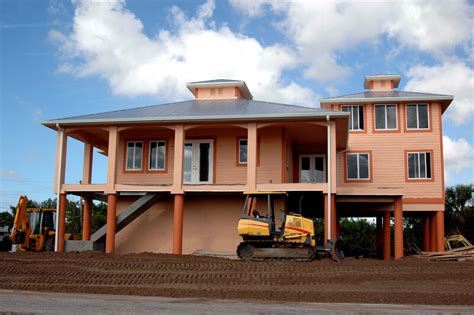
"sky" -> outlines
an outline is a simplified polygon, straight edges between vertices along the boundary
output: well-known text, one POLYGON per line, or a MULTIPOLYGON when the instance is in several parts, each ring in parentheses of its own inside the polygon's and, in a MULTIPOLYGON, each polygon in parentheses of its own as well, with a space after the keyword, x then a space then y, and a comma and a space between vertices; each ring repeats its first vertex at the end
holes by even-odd
MULTIPOLYGON (((0 211, 16 204, 20 194, 27 194, 31 200, 43 200, 54 196, 53 191, 56 133, 40 124, 42 120, 155 104, 193 98, 185 86, 186 82, 220 78, 246 80, 255 99, 318 107, 320 98, 363 91, 363 76, 371 74, 393 73, 401 75, 400 90, 436 93, 454 95, 454 101, 443 116, 445 169, 446 184, 472 183, 474 176, 474 125, 470 119, 474 114, 474 22, 474 3, 462 0, 364 1, 283 1, 262 0, 178 1, 116 1, 0 0, 0 211)), ((66 175, 66 183, 78 183, 82 173, 82 143, 69 139, 66 175)), ((106 159, 95 153, 93 169, 93 182, 104 182, 106 159)))

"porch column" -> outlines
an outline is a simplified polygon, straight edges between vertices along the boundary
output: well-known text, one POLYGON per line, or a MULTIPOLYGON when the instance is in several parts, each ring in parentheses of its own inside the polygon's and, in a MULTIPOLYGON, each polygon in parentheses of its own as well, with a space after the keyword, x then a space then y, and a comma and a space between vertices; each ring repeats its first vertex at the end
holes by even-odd
POLYGON ((385 260, 389 260, 391 256, 391 246, 390 231, 391 233, 390 226, 390 221, 391 215, 390 211, 385 211, 383 221, 383 259, 385 260))
POLYGON ((329 224, 328 219, 329 205, 328 198, 328 194, 324 194, 324 238, 323 242, 325 243, 323 245, 324 247, 329 239, 328 234, 328 226, 329 224))
POLYGON ((247 133, 248 131, 247 142, 247 191, 256 191, 257 173, 257 126, 254 122, 252 123, 248 123, 248 127, 247 133))
POLYGON ((383 257, 383 235, 382 218, 381 216, 377 216, 376 219, 376 249, 378 259, 383 257))
POLYGON ((84 152, 83 165, 83 169, 82 184, 90 184, 91 182, 92 173, 93 153, 93 147, 92 145, 88 143, 84 143, 84 152))
POLYGON ((337 238, 337 220, 338 220, 337 216, 336 205, 335 194, 332 194, 331 197, 331 239, 333 239, 333 240, 337 238))
POLYGON ((430 251, 430 217, 428 213, 423 219, 423 251, 428 252, 430 251))
POLYGON ((109 133, 108 152, 107 157, 108 155, 107 168, 107 193, 111 194, 115 192, 116 172, 116 168, 117 152, 119 138, 118 135, 118 129, 115 125, 109 128, 109 133))
POLYGON ((403 252, 404 248, 403 239, 403 205, 401 197, 396 197, 394 203, 394 259, 398 259, 402 258, 404 254, 403 252))
MULTIPOLYGON (((55 176, 54 187, 54 191, 57 195, 56 215, 57 229, 57 233, 55 233, 55 252, 62 252, 64 248, 64 231, 61 238, 59 238, 61 221, 60 215, 61 211, 61 188, 64 183, 65 179, 66 162, 67 148, 67 137, 66 133, 64 129, 58 126, 58 132, 56 152, 55 176), (61 243, 61 247, 57 246, 61 243)), ((64 213, 64 219, 65 217, 65 205, 62 210, 64 213)), ((64 193, 63 199, 67 200, 66 198, 64 193)))
POLYGON ((436 216, 437 236, 437 251, 439 252, 443 252, 445 251, 444 240, 445 235, 444 232, 444 211, 436 211, 436 216))
POLYGON ((437 236, 437 223, 435 218, 435 214, 433 213, 434 212, 430 213, 430 251, 432 252, 436 252, 437 250, 437 240, 436 242, 437 236))
POLYGON ((179 124, 175 126, 174 145, 174 161, 173 184, 173 190, 177 193, 183 193, 183 165, 184 147, 185 133, 183 124, 179 124))
POLYGON ((182 254, 182 248, 183 226, 184 194, 174 194, 174 209, 173 214, 174 212, 173 223, 173 254, 180 255, 182 254))
POLYGON ((83 200, 83 219, 82 236, 82 240, 90 240, 91 232, 91 226, 92 206, 92 201, 90 197, 84 197, 83 200))
POLYGON ((57 252, 62 253, 64 250, 64 244, 65 228, 66 222, 65 222, 67 202, 67 196, 64 192, 59 195, 59 203, 57 229, 57 252))
POLYGON ((106 246, 105 250, 106 254, 113 254, 115 250, 115 245, 116 223, 116 212, 117 194, 108 194, 107 218, 106 229, 106 246))

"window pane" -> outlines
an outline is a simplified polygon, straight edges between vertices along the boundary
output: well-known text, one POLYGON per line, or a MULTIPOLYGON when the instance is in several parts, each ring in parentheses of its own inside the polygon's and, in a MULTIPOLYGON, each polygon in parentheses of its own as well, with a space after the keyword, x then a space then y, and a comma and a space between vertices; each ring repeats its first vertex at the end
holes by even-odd
POLYGON ((359 126, 360 130, 364 130, 364 111, 363 106, 358 106, 359 112, 359 126))
POLYGON ((420 153, 419 155, 420 169, 420 178, 426 178, 426 170, 425 155, 424 153, 420 153))
POLYGON ((135 145, 135 154, 134 169, 141 169, 142 165, 142 143, 138 142, 136 142, 135 145))
POLYGON ((419 154, 414 154, 414 160, 415 164, 414 162, 415 168, 415 176, 413 177, 417 178, 420 178, 419 165, 419 154))
POLYGON ((353 118, 352 116, 353 124, 353 129, 355 130, 359 130, 359 116, 358 107, 354 106, 352 108, 352 112, 353 118))
POLYGON ((192 178, 191 174, 192 160, 192 144, 185 144, 184 153, 184 182, 188 182, 187 183, 191 182, 192 178))
POLYGON ((360 179, 368 179, 369 177, 369 167, 368 154, 359 154, 359 173, 360 179))
POLYGON ((419 124, 419 128, 426 128, 430 127, 428 125, 429 118, 428 117, 428 107, 425 103, 425 105, 418 105, 418 110, 419 124))
POLYGON ((301 169, 304 170, 310 170, 310 158, 308 157, 302 157, 301 160, 301 169))
POLYGON ((387 129, 396 129, 397 127, 397 117, 396 106, 394 105, 388 105, 386 109, 387 109, 387 129))
POLYGON ((408 154, 408 177, 411 178, 415 178, 415 155, 413 154, 408 154))
POLYGON ((375 109, 375 117, 376 129, 386 129, 385 122, 385 107, 383 106, 376 106, 375 109))
POLYGON ((407 128, 417 128, 416 106, 417 105, 407 105, 407 111, 406 109, 407 117, 407 128))
POLYGON ((240 140, 239 143, 239 163, 247 163, 247 140, 240 140))
POLYGON ((310 177, 311 172, 308 170, 301 170, 300 178, 300 182, 303 183, 307 183, 311 182, 311 175, 310 177))
POLYGON ((301 167, 300 178, 300 182, 305 183, 311 182, 311 177, 310 162, 310 158, 308 157, 301 157, 301 167))
POLYGON ((357 179, 357 154, 348 154, 347 158, 348 176, 349 179, 357 179))
POLYGON ((151 142, 150 145, 150 151, 149 164, 149 168, 152 169, 156 169, 157 167, 157 161, 156 157, 157 153, 157 142, 151 142))
POLYGON ((324 165, 324 158, 322 157, 316 157, 314 158, 315 164, 315 181, 318 183, 323 183, 325 182, 324 165))
POLYGON ((427 178, 432 178, 431 173, 431 153, 427 152, 426 155, 426 170, 427 178))
POLYGON ((199 181, 204 182, 210 181, 209 180, 209 162, 210 144, 208 143, 200 143, 199 146, 200 146, 199 175, 199 181))
POLYGON ((352 118, 353 116, 351 108, 351 106, 342 106, 342 111, 347 112, 351 113, 350 114, 349 119, 349 130, 353 130, 353 124, 352 122, 353 118, 352 118))
POLYGON ((133 169, 133 160, 134 144, 132 143, 128 143, 127 146, 127 163, 126 168, 129 169, 133 169))
POLYGON ((165 167, 165 154, 166 143, 164 142, 159 142, 158 145, 158 149, 157 156, 158 154, 157 163, 157 168, 160 169, 164 169, 165 167))

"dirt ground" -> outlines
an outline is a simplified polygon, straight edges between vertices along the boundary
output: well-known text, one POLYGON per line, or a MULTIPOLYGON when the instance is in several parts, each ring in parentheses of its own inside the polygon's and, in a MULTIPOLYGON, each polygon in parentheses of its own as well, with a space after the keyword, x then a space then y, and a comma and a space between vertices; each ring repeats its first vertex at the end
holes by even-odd
POLYGON ((439 305, 443 304, 474 305, 474 261, 454 262, 429 262, 412 257, 396 261, 384 261, 368 259, 347 259, 339 263, 328 260, 310 262, 268 261, 244 262, 219 258, 145 253, 117 256, 109 256, 99 253, 68 253, 60 255, 53 253, 0 253, 0 289, 70 292, 175 297, 288 301, 362 303, 424 304, 439 305))

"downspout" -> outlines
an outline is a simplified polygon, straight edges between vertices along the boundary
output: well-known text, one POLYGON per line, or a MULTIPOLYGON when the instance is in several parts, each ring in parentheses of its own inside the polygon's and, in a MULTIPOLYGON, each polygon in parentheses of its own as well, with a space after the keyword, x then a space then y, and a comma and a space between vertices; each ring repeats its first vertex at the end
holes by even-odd
POLYGON ((58 166, 57 189, 57 195, 56 216, 56 224, 55 243, 55 252, 57 252, 58 248, 58 236, 59 216, 60 196, 61 188, 62 166, 62 157, 64 133, 60 128, 59 123, 57 123, 56 126, 58 130, 58 132, 61 132, 60 136, 59 153, 59 158, 57 168, 58 166))
POLYGON ((325 241, 331 240, 331 218, 332 208, 331 187, 332 183, 331 170, 331 157, 332 159, 331 152, 331 131, 330 116, 328 115, 326 116, 327 126, 327 156, 328 162, 327 160, 328 170, 328 188, 327 190, 328 194, 327 201, 328 199, 327 205, 328 203, 328 214, 327 212, 328 218, 327 234, 328 240, 325 241))

